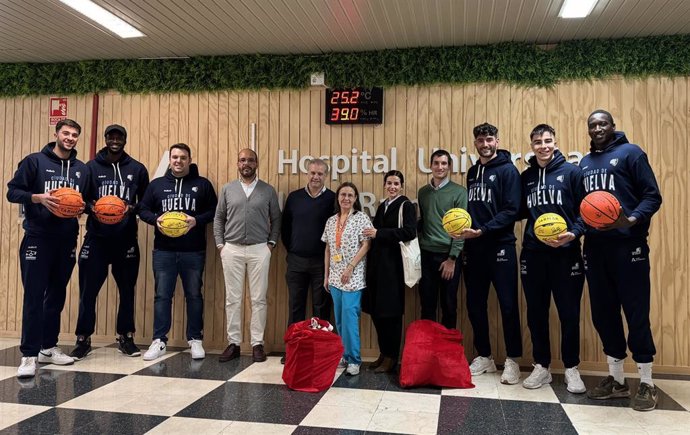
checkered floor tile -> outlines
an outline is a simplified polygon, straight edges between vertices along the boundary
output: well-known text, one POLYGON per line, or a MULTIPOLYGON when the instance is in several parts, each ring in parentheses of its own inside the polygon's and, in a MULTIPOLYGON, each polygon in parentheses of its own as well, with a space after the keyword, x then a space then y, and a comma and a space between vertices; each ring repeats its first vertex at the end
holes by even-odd
MULTIPOLYGON (((194 361, 187 350, 171 350, 161 359, 149 362, 121 355, 112 345, 95 349, 87 358, 70 366, 42 365, 34 379, 20 380, 15 377, 20 355, 16 339, 0 341, 0 434, 112 433, 151 434, 351 434, 378 433, 427 434, 585 434, 594 433, 687 434, 690 425, 690 377, 660 377, 655 380, 659 393, 658 410, 645 413, 632 411, 629 399, 597 401, 566 392, 562 374, 554 374, 552 384, 536 390, 526 390, 520 385, 502 385, 498 373, 481 375, 473 379, 474 389, 421 388, 403 389, 394 375, 376 374, 363 370, 359 376, 346 376, 339 368, 331 388, 321 393, 303 393, 290 390, 282 383, 279 356, 270 356, 267 362, 253 363, 248 355, 226 363, 218 363, 217 355, 209 354, 204 360, 194 361)), ((588 388, 602 380, 602 374, 582 376, 588 388)), ((631 391, 636 390, 640 380, 629 378, 631 391)))

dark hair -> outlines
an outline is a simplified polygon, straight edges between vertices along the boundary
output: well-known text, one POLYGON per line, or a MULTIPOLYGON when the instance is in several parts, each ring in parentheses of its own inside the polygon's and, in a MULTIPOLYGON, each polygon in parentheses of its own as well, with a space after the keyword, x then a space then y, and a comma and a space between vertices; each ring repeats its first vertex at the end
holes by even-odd
POLYGON ((338 188, 335 193, 335 214, 339 214, 341 211, 338 199, 340 191, 345 187, 349 187, 353 189, 355 193, 355 202, 353 206, 356 212, 360 212, 362 209, 361 204, 359 198, 359 193, 357 188, 355 184, 351 182, 343 182, 338 188))
POLYGON ((73 128, 77 130, 78 134, 81 134, 82 129, 80 125, 75 121, 71 119, 65 119, 60 121, 56 124, 55 131, 56 133, 60 131, 60 130, 63 126, 67 126, 73 128))
POLYGON ((615 122, 612 115, 607 111, 602 109, 598 109, 596 110, 595 110, 589 115, 587 119, 591 118, 593 115, 598 114, 602 114, 609 118, 611 124, 615 126, 615 122))
POLYGON ((384 186, 389 176, 395 176, 399 178, 402 186, 404 183, 404 177, 402 173, 400 171, 396 170, 389 170, 384 176, 384 186))
POLYGON ((430 164, 432 164, 435 157, 446 156, 448 161, 449 165, 452 165, 452 160, 449 152, 445 150, 441 149, 439 149, 432 153, 430 157, 430 164))
POLYGON ((492 136, 498 138, 498 128, 488 123, 484 123, 474 127, 473 134, 475 139, 481 136, 492 136))
POLYGON ((238 153, 238 160, 239 158, 239 154, 243 152, 244 151, 249 151, 252 153, 253 153, 255 159, 258 163, 258 155, 254 150, 247 148, 242 148, 238 153))
POLYGON ((530 136, 530 141, 532 141, 533 137, 536 136, 540 136, 547 132, 551 133, 551 135, 555 138, 556 134, 555 129, 549 125, 547 124, 540 124, 536 126, 535 126, 533 130, 531 131, 530 136))
POLYGON ((190 159, 192 157, 192 153, 190 148, 187 144, 183 143, 176 143, 171 146, 169 151, 172 152, 173 149, 180 149, 186 151, 188 154, 190 159))

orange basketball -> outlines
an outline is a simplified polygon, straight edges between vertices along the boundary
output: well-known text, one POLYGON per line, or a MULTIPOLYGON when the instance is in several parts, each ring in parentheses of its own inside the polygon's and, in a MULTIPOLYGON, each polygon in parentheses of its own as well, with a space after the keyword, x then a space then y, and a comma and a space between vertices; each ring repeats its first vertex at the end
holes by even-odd
POLYGON ((115 195, 107 195, 109 196, 104 196, 97 200, 93 208, 94 215, 98 221, 104 224, 116 224, 122 221, 127 210, 127 206, 125 202, 115 195))
POLYGON ((599 228, 613 223, 618 219, 620 212, 620 204, 616 197, 610 193, 605 191, 594 191, 587 195, 580 204, 580 213, 585 223, 594 228, 599 228))
POLYGON ((77 190, 67 187, 63 187, 54 191, 51 195, 59 199, 59 204, 54 214, 59 217, 64 218, 71 218, 76 217, 83 211, 84 203, 82 196, 77 190))

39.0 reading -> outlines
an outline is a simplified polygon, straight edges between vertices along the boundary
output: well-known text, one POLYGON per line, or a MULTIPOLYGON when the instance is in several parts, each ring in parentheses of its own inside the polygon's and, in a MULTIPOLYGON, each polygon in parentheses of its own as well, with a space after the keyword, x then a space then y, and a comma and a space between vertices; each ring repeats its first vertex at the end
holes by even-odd
POLYGON ((356 121, 359 116, 359 108, 342 108, 334 107, 331 112, 330 121, 356 121))

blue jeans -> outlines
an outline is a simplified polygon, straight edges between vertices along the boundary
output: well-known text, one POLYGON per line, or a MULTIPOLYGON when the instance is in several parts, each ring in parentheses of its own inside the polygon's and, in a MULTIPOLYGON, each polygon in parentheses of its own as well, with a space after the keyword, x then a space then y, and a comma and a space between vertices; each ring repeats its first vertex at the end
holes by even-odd
POLYGON ((337 331, 341 337, 344 348, 344 353, 343 358, 350 364, 361 364, 359 323, 361 314, 361 299, 362 291, 343 291, 333 286, 329 286, 333 301, 334 311, 337 331))
POLYGON ((178 275, 180 276, 185 294, 187 318, 186 340, 203 339, 203 298, 201 292, 205 262, 205 251, 185 252, 154 250, 152 260, 155 284, 154 311, 154 327, 153 340, 158 339, 167 343, 167 335, 171 326, 171 314, 172 302, 178 275))

